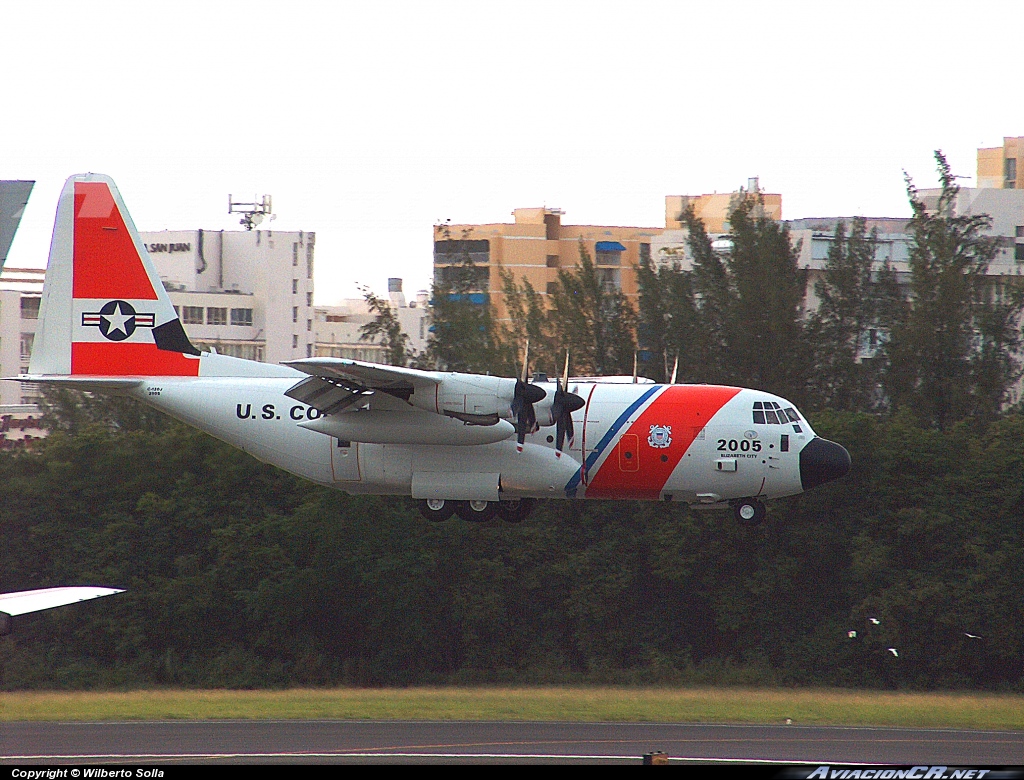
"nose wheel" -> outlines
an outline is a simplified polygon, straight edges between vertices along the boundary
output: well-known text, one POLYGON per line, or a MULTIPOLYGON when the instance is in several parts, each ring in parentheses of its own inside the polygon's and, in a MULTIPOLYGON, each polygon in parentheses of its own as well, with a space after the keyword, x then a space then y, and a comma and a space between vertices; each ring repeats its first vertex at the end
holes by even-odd
POLYGON ((534 507, 535 499, 525 498, 508 500, 499 502, 498 512, 503 520, 510 523, 519 523, 527 517, 534 507))
POLYGON ((750 498, 736 500, 733 504, 733 509, 736 520, 742 525, 751 526, 758 525, 763 522, 766 516, 766 508, 763 502, 757 499, 750 498))

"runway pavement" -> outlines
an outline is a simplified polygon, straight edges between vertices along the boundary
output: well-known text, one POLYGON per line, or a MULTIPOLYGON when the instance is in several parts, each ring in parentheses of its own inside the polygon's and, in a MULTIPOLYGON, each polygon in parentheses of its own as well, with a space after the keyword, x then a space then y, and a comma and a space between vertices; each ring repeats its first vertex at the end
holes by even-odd
POLYGON ((693 762, 707 764, 730 762, 795 764, 799 763, 916 765, 927 764, 1000 766, 1024 764, 1024 732, 871 728, 623 723, 324 721, 163 721, 108 723, 13 722, 0 725, 0 764, 7 764, 322 763, 641 763, 643 754, 662 750, 672 763, 693 762))

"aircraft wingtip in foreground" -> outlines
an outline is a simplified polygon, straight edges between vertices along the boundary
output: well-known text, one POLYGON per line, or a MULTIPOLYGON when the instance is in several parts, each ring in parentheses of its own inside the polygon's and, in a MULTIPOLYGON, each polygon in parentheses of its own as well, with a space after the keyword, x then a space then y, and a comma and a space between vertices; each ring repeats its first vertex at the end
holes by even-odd
POLYGON ((766 516, 763 500, 796 494, 848 473, 850 456, 842 446, 817 437, 792 403, 770 393, 734 387, 617 382, 570 378, 568 368, 554 381, 529 381, 525 362, 522 377, 508 378, 412 369, 315 356, 278 366, 200 352, 190 343, 111 178, 89 173, 69 178, 60 197, 30 371, 18 380, 125 393, 294 474, 355 494, 412 495, 427 518, 441 520, 455 512, 467 520, 486 520, 498 513, 512 523, 523 519, 537 498, 646 499, 732 507, 739 522, 755 525, 766 516))
POLYGON ((20 615, 44 610, 123 592, 123 589, 85 586, 73 586, 69 587, 58 587, 7 593, 0 593, 0 637, 11 633, 12 617, 20 615))

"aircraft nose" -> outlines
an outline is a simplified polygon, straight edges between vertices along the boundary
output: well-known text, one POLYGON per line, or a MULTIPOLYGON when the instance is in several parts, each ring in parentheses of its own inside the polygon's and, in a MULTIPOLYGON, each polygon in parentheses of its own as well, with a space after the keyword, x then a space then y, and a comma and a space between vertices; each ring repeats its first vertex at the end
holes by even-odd
POLYGON ((842 446, 834 442, 819 437, 815 437, 804 447, 800 454, 800 473, 802 486, 805 491, 817 486, 844 476, 849 472, 851 465, 851 459, 847 450, 842 446))

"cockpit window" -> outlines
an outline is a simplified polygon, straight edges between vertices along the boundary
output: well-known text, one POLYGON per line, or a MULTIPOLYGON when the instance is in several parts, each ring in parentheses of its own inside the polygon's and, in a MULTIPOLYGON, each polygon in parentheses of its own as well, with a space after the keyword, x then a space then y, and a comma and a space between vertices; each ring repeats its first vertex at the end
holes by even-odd
POLYGON ((790 407, 784 409, 775 401, 758 401, 753 403, 752 416, 754 424, 778 424, 799 423, 800 417, 794 408, 790 407))

